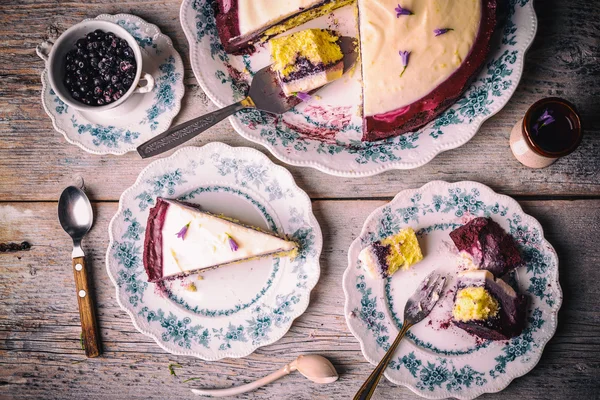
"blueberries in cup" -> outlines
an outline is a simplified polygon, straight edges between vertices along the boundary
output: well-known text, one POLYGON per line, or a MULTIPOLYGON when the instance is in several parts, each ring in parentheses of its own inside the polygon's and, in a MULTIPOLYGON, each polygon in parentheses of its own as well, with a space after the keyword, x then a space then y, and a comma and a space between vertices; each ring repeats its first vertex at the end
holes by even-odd
POLYGON ((65 57, 65 75, 63 82, 66 88, 74 99, 84 104, 92 106, 100 106, 107 105, 118 100, 131 88, 137 69, 134 51, 128 44, 126 40, 118 38, 114 33, 105 31, 99 29, 76 41, 75 48, 69 51, 65 57))

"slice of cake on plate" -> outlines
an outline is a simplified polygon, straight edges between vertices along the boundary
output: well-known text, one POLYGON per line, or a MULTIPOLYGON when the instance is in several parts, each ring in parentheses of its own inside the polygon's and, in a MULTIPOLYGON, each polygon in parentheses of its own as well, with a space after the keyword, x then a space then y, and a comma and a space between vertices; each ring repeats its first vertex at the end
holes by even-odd
POLYGON ((340 7, 354 2, 354 0, 219 0, 214 2, 217 29, 223 46, 227 53, 239 53, 252 47, 254 43, 261 42, 318 17, 326 14, 340 7))
POLYGON ((270 40, 271 56, 273 63, 271 68, 275 71, 286 96, 309 92, 341 77, 343 73, 343 54, 339 44, 339 36, 330 30, 320 29, 310 29, 270 40))
POLYGON ((525 296, 517 294, 513 288, 502 280, 495 278, 489 271, 477 270, 464 272, 459 275, 452 316, 452 321, 454 325, 484 339, 493 340, 504 340, 520 335, 525 325, 527 300, 525 296))
POLYGON ((392 275, 397 271, 401 269, 405 270, 414 264, 422 260, 423 256, 417 238, 413 229, 409 227, 401 230, 396 234, 377 241, 362 250, 359 254, 358 258, 364 269, 371 278, 386 278, 392 275))
POLYGON ((145 235, 143 261, 150 282, 156 282, 166 279, 172 279, 234 263, 260 258, 290 256, 295 258, 298 248, 296 243, 260 229, 242 224, 232 219, 202 211, 195 205, 157 197, 156 205, 150 210, 145 235))
POLYGON ((363 141, 373 141, 417 130, 438 116, 458 99, 485 61, 490 48, 490 43, 497 21, 497 0, 358 0, 363 82, 363 141))
POLYGON ((451 232, 450 237, 463 257, 467 259, 474 268, 487 270, 491 272, 494 276, 499 277, 516 268, 522 265, 522 258, 515 242, 511 235, 507 233, 494 221, 490 218, 478 217, 451 232))

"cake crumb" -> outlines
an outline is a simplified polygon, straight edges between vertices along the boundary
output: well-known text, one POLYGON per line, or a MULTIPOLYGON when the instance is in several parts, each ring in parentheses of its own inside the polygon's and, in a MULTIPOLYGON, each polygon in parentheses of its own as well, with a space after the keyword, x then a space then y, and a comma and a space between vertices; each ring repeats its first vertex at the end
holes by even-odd
POLYGON ((202 275, 198 275, 197 278, 198 282, 199 281, 205 280, 204 279, 202 275))
POLYGON ((195 284, 192 282, 193 283, 189 283, 186 287, 186 291, 187 290, 191 292, 197 292, 197 288, 195 284))

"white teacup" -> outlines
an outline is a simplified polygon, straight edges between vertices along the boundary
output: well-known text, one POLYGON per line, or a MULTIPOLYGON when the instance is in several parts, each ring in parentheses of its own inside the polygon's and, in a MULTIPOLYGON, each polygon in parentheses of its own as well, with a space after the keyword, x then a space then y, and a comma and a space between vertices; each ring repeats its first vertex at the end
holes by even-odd
POLYGON ((154 79, 150 74, 143 72, 141 49, 133 36, 122 27, 112 22, 95 19, 87 19, 73 26, 64 32, 54 43, 46 41, 39 45, 36 49, 37 54, 47 63, 48 75, 51 85, 55 92, 62 101, 75 109, 96 112, 104 111, 118 106, 126 101, 133 93, 148 93, 154 88, 154 79), (76 48, 76 41, 98 29, 114 33, 118 38, 126 40, 128 44, 133 50, 136 62, 136 73, 131 87, 117 101, 101 106, 86 105, 74 99, 68 91, 63 82, 66 71, 65 62, 66 54, 71 50, 76 48), (141 81, 147 84, 139 86, 141 81))

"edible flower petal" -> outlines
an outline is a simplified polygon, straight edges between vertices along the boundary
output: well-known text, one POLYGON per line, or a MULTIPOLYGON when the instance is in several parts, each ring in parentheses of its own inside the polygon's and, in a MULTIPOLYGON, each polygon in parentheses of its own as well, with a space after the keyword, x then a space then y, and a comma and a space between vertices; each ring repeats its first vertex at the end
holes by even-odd
POLYGON ((232 251, 237 251, 239 247, 236 241, 228 234, 226 234, 227 236, 227 241, 229 244, 232 251))
POLYGON ((403 8, 399 3, 395 9, 395 10, 397 18, 398 18, 402 15, 411 15, 413 14, 412 11, 408 10, 409 9, 403 8))
POLYGON ((434 32, 435 36, 439 36, 455 29, 449 28, 442 28, 440 29, 434 29, 434 32))
POLYGON ((399 51, 399 54, 401 57, 402 64, 404 68, 403 69, 400 75, 401 78, 406 69, 409 61, 410 51, 399 51))
POLYGON ((540 129, 545 126, 546 126, 555 122, 555 120, 550 113, 549 109, 545 109, 543 114, 540 116, 536 122, 536 124, 532 127, 532 131, 537 135, 539 130, 540 129))
POLYGON ((313 97, 308 94, 309 93, 301 92, 294 92, 294 96, 298 97, 300 100, 305 101, 309 100, 313 97))
POLYGON ((191 221, 190 221, 176 234, 177 238, 184 240, 188 230, 191 223, 191 221))

